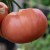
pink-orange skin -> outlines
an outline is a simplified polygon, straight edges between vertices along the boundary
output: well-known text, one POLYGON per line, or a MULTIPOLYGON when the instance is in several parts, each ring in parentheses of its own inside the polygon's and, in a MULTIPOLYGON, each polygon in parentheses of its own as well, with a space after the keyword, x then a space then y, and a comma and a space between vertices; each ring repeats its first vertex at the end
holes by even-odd
MULTIPOLYGON (((0 27, 1 27, 2 20, 3 20, 8 13, 8 9, 7 5, 2 2, 0 2, 0 27), (1 12, 2 10, 4 13, 1 12), (4 9, 5 10, 3 10, 3 9, 4 9)), ((0 31, 0 36, 2 36, 1 29, 0 31)))
MULTIPOLYGON (((7 5, 2 2, 0 2, 0 9, 2 9, 3 8, 4 9, 4 13, 0 13, 0 23, 1 23, 3 19, 8 13, 8 9, 7 5)), ((0 11, 1 11, 2 10, 0 10, 0 11)))
POLYGON ((42 11, 38 9, 29 8, 25 9, 19 10, 19 12, 13 12, 7 15, 4 19, 2 23, 2 28, 1 26, 2 31, 2 35, 3 35, 5 39, 9 40, 10 42, 17 43, 27 43, 35 40, 39 38, 43 35, 47 28, 47 21, 46 17, 42 12, 42 11))

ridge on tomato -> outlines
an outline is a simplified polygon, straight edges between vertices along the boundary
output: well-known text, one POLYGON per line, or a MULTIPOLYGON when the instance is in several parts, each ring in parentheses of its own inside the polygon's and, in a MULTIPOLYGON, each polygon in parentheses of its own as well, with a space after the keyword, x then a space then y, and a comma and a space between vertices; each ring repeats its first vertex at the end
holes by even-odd
POLYGON ((2 35, 3 35, 5 39, 9 40, 10 42, 17 43, 27 43, 35 40, 39 38, 43 35, 47 28, 47 21, 46 17, 41 10, 33 8, 29 8, 25 9, 18 10, 20 11, 18 12, 13 12, 7 15, 4 19, 2 23, 2 28, 1 26, 2 31, 2 35))

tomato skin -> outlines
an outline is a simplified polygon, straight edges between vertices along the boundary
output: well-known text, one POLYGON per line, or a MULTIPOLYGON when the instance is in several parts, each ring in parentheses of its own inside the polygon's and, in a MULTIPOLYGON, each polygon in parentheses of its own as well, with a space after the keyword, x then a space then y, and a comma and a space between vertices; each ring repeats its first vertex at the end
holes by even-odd
POLYGON ((20 10, 17 14, 17 12, 13 12, 7 15, 4 19, 2 23, 2 28, 1 26, 2 32, 2 36, 3 34, 4 38, 14 43, 27 43, 35 40, 42 36, 46 30, 47 26, 47 20, 44 14, 40 11, 39 10, 38 8, 39 13, 38 14, 36 9, 28 8, 29 9, 24 9, 20 10), (40 12, 40 16, 39 14, 40 12))
MULTIPOLYGON (((3 19, 4 17, 5 19, 5 17, 8 13, 8 9, 7 5, 2 2, 0 2, 0 27, 3 19)), ((3 36, 1 34, 3 33, 0 33, 0 36, 3 36)))
POLYGON ((42 34, 43 36, 48 26, 47 18, 46 17, 43 12, 39 9, 33 9, 33 10, 38 18, 38 21, 36 25, 37 25, 37 34, 33 37, 36 39, 42 36, 42 34))
POLYGON ((0 2, 0 24, 3 19, 8 13, 8 9, 7 5, 2 2, 0 2))
MULTIPOLYGON (((12 42, 17 43, 15 42, 20 43, 24 43, 25 41, 25 43, 33 40, 32 37, 33 34, 29 34, 32 33, 32 26, 30 25, 32 25, 30 21, 30 18, 24 17, 23 17, 16 15, 18 13, 14 12, 12 13, 11 13, 3 20, 2 27, 2 33, 4 34, 2 34, 5 38, 6 39, 7 39, 12 42), (14 14, 13 15, 13 13, 14 13, 14 14), (17 17, 16 18, 16 16, 17 16, 17 17), (4 24, 4 25, 3 26, 3 24, 4 24), (12 37, 11 38, 11 36, 12 36, 12 37)), ((34 31, 35 31, 35 30, 34 29, 34 31)))
POLYGON ((19 13, 20 15, 24 15, 25 16, 26 15, 31 17, 32 25, 33 25, 33 31, 35 29, 36 31, 35 31, 35 34, 34 31, 33 32, 34 34, 33 34, 33 37, 35 41, 37 39, 42 36, 45 32, 48 26, 47 19, 46 16, 44 14, 40 9, 36 9, 35 7, 33 10, 32 8, 23 9, 19 11, 19 13), (28 12, 24 15, 25 11, 27 11, 28 10, 28 12), (28 14, 30 10, 30 14, 28 14), (33 12, 31 13, 31 12, 33 12), (34 28, 34 27, 36 27, 34 28), (32 10, 32 11, 31 10, 32 10), (30 14, 31 14, 31 15, 30 14), (34 26, 35 25, 35 26, 34 26))

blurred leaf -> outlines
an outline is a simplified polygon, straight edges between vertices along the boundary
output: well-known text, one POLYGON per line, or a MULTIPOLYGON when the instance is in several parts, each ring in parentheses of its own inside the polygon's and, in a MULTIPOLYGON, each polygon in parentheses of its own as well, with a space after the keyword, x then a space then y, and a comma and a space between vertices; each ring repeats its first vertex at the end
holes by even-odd
POLYGON ((6 0, 1 0, 1 1, 7 5, 7 4, 6 0))
POLYGON ((50 25, 50 20, 48 20, 48 24, 50 25))
POLYGON ((50 12, 47 16, 48 19, 50 19, 50 12))
POLYGON ((50 0, 41 0, 43 5, 48 6, 50 5, 50 0))

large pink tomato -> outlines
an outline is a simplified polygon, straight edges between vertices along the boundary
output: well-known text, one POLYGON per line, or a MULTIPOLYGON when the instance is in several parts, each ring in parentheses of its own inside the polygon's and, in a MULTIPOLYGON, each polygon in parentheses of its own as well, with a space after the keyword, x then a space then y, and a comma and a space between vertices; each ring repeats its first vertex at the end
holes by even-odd
POLYGON ((43 35, 46 30, 47 26, 47 21, 46 17, 42 12, 41 10, 37 9, 28 8, 26 9, 19 10, 19 12, 13 12, 7 15, 4 19, 2 23, 2 28, 1 26, 2 32, 2 36, 3 34, 4 38, 14 43, 27 43, 35 40, 36 39, 37 39, 43 35))

